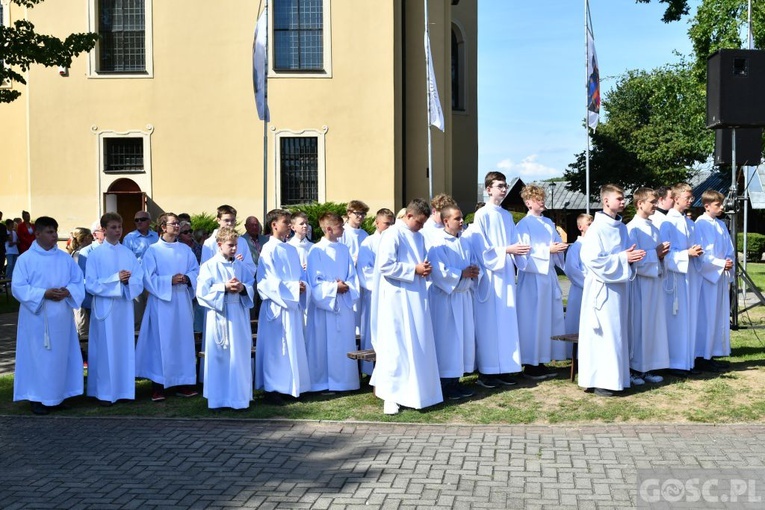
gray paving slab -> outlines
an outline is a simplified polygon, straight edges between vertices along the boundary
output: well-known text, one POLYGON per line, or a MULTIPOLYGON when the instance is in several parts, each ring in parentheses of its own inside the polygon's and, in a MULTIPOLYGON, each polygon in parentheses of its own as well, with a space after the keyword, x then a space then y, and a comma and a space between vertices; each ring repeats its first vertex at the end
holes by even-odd
POLYGON ((765 425, 591 425, 580 427, 542 426, 476 426, 260 421, 112 418, 74 418, 59 416, 44 417, 0 417, 0 504, 1 508, 144 508, 310 508, 631 508, 637 504, 637 468, 687 467, 704 468, 708 474, 731 468, 758 469, 765 474, 765 425))

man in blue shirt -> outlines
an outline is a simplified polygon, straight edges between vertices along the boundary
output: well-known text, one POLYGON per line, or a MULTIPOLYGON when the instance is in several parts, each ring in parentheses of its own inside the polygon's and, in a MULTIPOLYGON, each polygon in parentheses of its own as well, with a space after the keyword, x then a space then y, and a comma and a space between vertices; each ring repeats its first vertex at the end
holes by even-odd
MULTIPOLYGON (((157 232, 151 229, 151 215, 146 211, 139 211, 134 214, 134 221, 137 229, 130 232, 124 236, 122 244, 131 250, 135 255, 139 262, 150 245, 156 243, 159 239, 157 232)), ((135 325, 136 329, 140 328, 141 323, 148 295, 146 290, 134 300, 135 307, 134 312, 135 325)))

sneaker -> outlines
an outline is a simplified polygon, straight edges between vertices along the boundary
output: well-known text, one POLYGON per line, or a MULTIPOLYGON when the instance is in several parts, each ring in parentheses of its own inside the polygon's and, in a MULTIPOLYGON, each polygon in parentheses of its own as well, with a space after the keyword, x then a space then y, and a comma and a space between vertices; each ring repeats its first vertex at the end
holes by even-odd
POLYGON ((198 392, 190 388, 183 388, 185 389, 180 389, 176 392, 176 396, 179 397, 184 398, 188 398, 193 397, 198 395, 198 392))
POLYGON ((497 378, 489 376, 482 375, 477 379, 477 384, 483 387, 488 389, 492 389, 496 388, 502 384, 497 378))
POLYGON ((39 416, 48 415, 50 412, 49 407, 41 403, 32 401, 30 402, 31 412, 36 415, 41 415, 39 416))
POLYGON ((443 395, 445 399, 452 400, 459 400, 466 397, 460 392, 455 385, 451 385, 443 388, 443 395))
POLYGON ((642 378, 643 378, 645 382, 652 383, 659 383, 663 381, 663 377, 649 372, 647 372, 643 374, 642 378))
POLYGON ((395 415, 399 413, 399 405, 393 401, 386 400, 385 402, 384 400, 384 414, 389 415, 395 415))
POLYGON ((465 398, 467 398, 471 397, 475 395, 475 392, 471 389, 465 385, 461 383, 456 384, 456 390, 465 398))
POLYGON ((496 379, 501 385, 506 386, 514 386, 518 384, 516 380, 509 374, 501 374, 496 377, 496 379))
POLYGON ((152 394, 152 401, 155 402, 160 402, 165 400, 166 398, 164 392, 165 391, 155 390, 152 394))
POLYGON ((645 384, 645 380, 638 374, 634 373, 630 375, 630 382, 632 386, 640 386, 645 384))
POLYGON ((547 370, 541 365, 524 365, 523 377, 536 381, 541 381, 547 379, 547 370))
POLYGON ((599 388, 594 388, 593 393, 598 396, 605 397, 613 397, 614 393, 611 391, 605 389, 599 388))

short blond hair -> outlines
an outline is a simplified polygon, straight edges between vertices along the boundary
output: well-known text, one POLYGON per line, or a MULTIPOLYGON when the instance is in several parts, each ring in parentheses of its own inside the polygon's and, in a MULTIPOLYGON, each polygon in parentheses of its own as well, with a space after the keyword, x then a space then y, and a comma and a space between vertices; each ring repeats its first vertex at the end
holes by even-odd
POLYGON ((577 226, 581 226, 585 221, 589 224, 591 224, 592 223, 594 219, 592 215, 585 213, 581 213, 583 214, 578 215, 576 220, 577 226))
POLYGON ((713 189, 708 189, 702 193, 701 200, 702 205, 705 205, 717 202, 723 203, 725 198, 721 193, 713 189))
POLYGON ((600 191, 600 196, 602 201, 605 197, 605 196, 609 194, 614 193, 624 194, 623 188, 617 185, 612 183, 608 183, 601 186, 600 191))
POLYGON ((671 189, 672 193, 672 197, 676 199, 684 192, 692 192, 692 187, 687 183, 680 183, 673 185, 671 189))
MULTIPOLYGON (((225 226, 218 229, 216 236, 216 243, 222 243, 230 241, 237 241, 239 237, 238 232, 232 227, 225 226)), ((229 213, 223 213, 226 214, 231 214, 229 213)))
POLYGON ((537 199, 544 202, 545 196, 545 192, 543 188, 537 185, 530 184, 523 187, 520 193, 521 197, 524 202, 528 200, 537 199))
POLYGON ((456 206, 457 204, 453 197, 445 193, 441 193, 433 197, 430 204, 432 209, 439 212, 443 209, 448 206, 456 206))
POLYGON ((633 194, 633 201, 636 206, 640 202, 653 199, 658 199, 658 193, 654 190, 650 188, 645 187, 641 187, 636 190, 633 194))

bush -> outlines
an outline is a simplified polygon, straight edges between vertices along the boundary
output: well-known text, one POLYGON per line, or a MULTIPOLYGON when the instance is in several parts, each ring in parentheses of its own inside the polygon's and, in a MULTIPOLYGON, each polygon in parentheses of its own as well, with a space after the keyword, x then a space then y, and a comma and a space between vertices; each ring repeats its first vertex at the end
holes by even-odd
MULTIPOLYGON (((761 259, 762 253, 765 252, 765 235, 754 233, 747 233, 747 250, 746 259, 750 262, 759 262, 761 259)), ((743 233, 737 233, 737 249, 743 249, 743 233)))
POLYGON ((216 215, 203 212, 203 213, 191 215, 191 220, 192 230, 203 230, 208 236, 219 226, 216 220, 216 215))
MULTIPOLYGON (((323 203, 318 203, 302 204, 286 207, 286 209, 293 213, 299 211, 305 213, 312 228, 313 237, 312 241, 316 241, 322 237, 322 232, 319 226, 318 220, 321 215, 327 212, 333 212, 341 216, 345 215, 347 208, 347 203, 342 203, 327 202, 323 203)), ((367 217, 364 224, 364 228, 369 232, 366 226, 370 218, 367 217)), ((374 232, 374 227, 372 224, 372 232, 374 232)), ((373 223, 374 218, 371 218, 373 223)))

